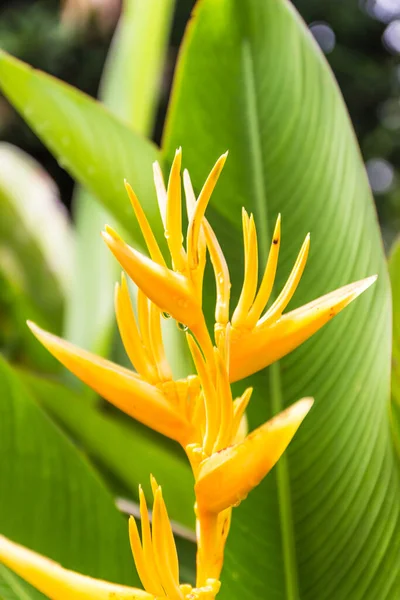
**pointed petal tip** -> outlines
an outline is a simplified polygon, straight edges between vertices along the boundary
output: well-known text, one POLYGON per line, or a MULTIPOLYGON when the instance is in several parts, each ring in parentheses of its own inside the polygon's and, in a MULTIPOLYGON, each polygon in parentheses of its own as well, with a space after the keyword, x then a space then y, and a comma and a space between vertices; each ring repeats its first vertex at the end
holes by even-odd
POLYGON ((116 232, 110 225, 106 224, 104 226, 104 233, 105 233, 117 240, 121 238, 120 237, 116 232))
POLYGON ((298 401, 289 408, 290 414, 293 419, 301 422, 305 417, 308 413, 312 407, 314 403, 314 398, 310 397, 305 397, 298 401))
POLYGON ((26 323, 29 328, 30 329, 32 330, 36 328, 37 327, 35 323, 32 321, 28 319, 27 321, 26 319, 26 323))
POLYGON ((362 280, 359 281, 360 285, 363 289, 364 290, 368 289, 378 278, 378 274, 374 274, 374 275, 367 277, 362 280))
POLYGON ((35 323, 33 321, 27 320, 26 323, 29 329, 30 329, 34 336, 40 340, 45 337, 47 336, 51 336, 52 334, 43 329, 35 323))
POLYGON ((228 150, 220 156, 217 161, 217 165, 218 163, 221 167, 221 169, 224 165, 227 159, 229 152, 228 150))
POLYGON ((127 180, 128 179, 124 179, 124 186, 126 190, 131 201, 132 201, 132 195, 136 200, 136 196, 131 185, 130 184, 127 180))
POLYGON ((156 492, 154 491, 160 487, 156 479, 153 475, 154 474, 150 474, 150 481, 153 492, 153 494, 156 492))
POLYGON ((332 295, 336 292, 340 297, 342 292, 344 298, 345 297, 348 298, 348 304, 355 299, 375 283, 379 275, 375 274, 373 275, 346 285, 331 293, 332 295))

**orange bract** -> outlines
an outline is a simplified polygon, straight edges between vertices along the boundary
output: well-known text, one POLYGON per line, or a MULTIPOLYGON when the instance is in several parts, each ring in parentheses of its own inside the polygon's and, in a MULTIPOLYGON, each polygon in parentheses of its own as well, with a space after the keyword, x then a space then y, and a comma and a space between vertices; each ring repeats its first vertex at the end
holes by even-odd
MULTIPOLYGON (((370 277, 343 287, 288 313, 284 313, 298 286, 307 262, 311 235, 306 236, 287 282, 270 307, 266 309, 273 290, 281 241, 281 219, 278 215, 271 242, 270 251, 260 284, 258 280, 258 243, 255 219, 243 209, 242 218, 245 265, 243 284, 238 302, 231 317, 230 310, 230 277, 227 263, 215 233, 205 217, 206 209, 227 157, 223 155, 217 160, 197 199, 188 172, 184 171, 183 180, 188 217, 186 244, 182 232, 181 164, 182 154, 179 148, 174 159, 166 188, 159 164, 154 164, 154 177, 160 211, 170 255, 170 266, 162 254, 142 207, 128 183, 126 188, 148 249, 150 257, 131 247, 108 226, 103 233, 104 240, 137 287, 137 310, 135 315, 125 276, 116 287, 115 304, 118 325, 124 345, 135 371, 123 368, 78 348, 30 323, 33 333, 63 364, 110 402, 142 423, 179 442, 185 450, 192 467, 195 481, 198 552, 196 588, 180 584, 176 549, 160 487, 152 480, 154 498, 153 521, 150 525, 145 498, 140 489, 141 539, 134 519, 130 523, 130 539, 138 572, 146 592, 131 590, 132 598, 155 598, 212 600, 218 592, 226 539, 229 531, 233 507, 242 501, 279 460, 314 402, 311 398, 302 399, 248 435, 244 421, 245 412, 253 389, 247 387, 238 398, 233 399, 230 382, 239 380, 269 365, 300 345, 372 284, 377 277, 370 277), (196 371, 184 379, 175 380, 167 360, 162 338, 161 313, 166 312, 189 329, 186 338, 196 371), (203 279, 208 251, 214 272, 217 293, 215 312, 214 341, 208 330, 202 306, 203 279)), ((3 541, 3 548, 13 548, 11 542, 3 541)), ((69 571, 56 571, 61 576, 69 571)))

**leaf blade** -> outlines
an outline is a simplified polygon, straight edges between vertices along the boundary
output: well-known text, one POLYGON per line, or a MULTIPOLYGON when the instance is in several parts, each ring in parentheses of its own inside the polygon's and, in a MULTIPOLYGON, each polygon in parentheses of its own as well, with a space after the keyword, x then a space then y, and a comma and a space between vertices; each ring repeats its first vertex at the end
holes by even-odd
POLYGON ((151 163, 157 159, 158 153, 156 146, 133 131, 100 104, 85 94, 58 80, 25 64, 1 51, 0 56, 0 86, 3 92, 57 158, 62 166, 85 187, 93 193, 115 217, 119 221, 137 236, 138 228, 127 201, 124 185, 124 178, 135 182, 135 186, 149 213, 149 217, 156 230, 160 231, 160 222, 154 193, 151 182, 151 163), (70 128, 70 120, 75 124, 70 128))
POLYGON ((379 272, 378 285, 300 348, 251 382, 258 392, 250 405, 249 418, 253 428, 274 412, 304 396, 313 396, 317 403, 293 441, 283 462, 233 515, 233 529, 228 543, 221 598, 261 597, 318 599, 388 597, 400 579, 399 569, 393 569, 385 587, 383 572, 388 571, 400 542, 399 513, 393 501, 400 484, 388 430, 387 410, 390 352, 390 303, 387 274, 370 191, 348 116, 325 60, 289 2, 221 0, 218 4, 205 0, 198 3, 181 52, 164 139, 164 155, 171 162, 175 146, 183 145, 184 159, 198 191, 215 157, 229 148, 229 159, 209 211, 209 219, 222 238, 233 282, 233 297, 237 299, 242 279, 242 257, 237 248, 241 205, 254 211, 261 236, 260 243, 263 260, 277 214, 282 211, 283 240, 276 291, 281 290, 305 233, 312 230, 313 244, 308 267, 294 301, 298 306, 352 280, 379 272), (371 555, 372 537, 380 535, 380 553, 371 555), (374 517, 368 514, 368 499, 374 506, 374 517), (363 567, 369 576, 359 577, 363 567))
POLYGON ((0 532, 12 540, 27 546, 59 562, 66 567, 92 576, 122 583, 136 583, 127 532, 127 524, 115 508, 113 499, 89 463, 34 402, 11 369, 2 359, 0 365, 1 378, 0 429, 0 490, 2 501, 2 509, 0 515, 0 532))

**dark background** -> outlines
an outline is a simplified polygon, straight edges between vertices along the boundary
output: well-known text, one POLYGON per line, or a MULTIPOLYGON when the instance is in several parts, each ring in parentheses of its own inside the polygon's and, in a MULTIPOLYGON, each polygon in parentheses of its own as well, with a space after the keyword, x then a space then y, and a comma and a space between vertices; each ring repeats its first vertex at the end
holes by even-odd
MULTIPOLYGON (((400 229, 400 144, 399 140, 400 122, 400 0, 294 0, 295 5, 305 20, 327 56, 341 88, 353 122, 367 167, 387 250, 400 229)), ((72 84, 96 97, 102 68, 118 15, 121 0, 103 0, 104 6, 95 11, 85 10, 85 0, 66 0, 63 4, 57 0, 14 0, 0 3, 0 46, 23 60, 72 84)), ((0 98, 0 137, 23 148, 43 164, 59 185, 63 202, 69 206, 74 183, 3 98, 0 98)), ((162 88, 162 94, 154 139, 159 141, 170 89, 173 69, 184 28, 194 3, 190 0, 177 0, 176 9, 162 88)))

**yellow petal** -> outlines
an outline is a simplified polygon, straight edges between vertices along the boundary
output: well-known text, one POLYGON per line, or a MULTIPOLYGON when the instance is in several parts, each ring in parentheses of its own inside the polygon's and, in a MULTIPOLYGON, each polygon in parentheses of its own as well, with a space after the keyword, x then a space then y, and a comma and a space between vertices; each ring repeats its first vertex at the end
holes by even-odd
MULTIPOLYGON (((198 298, 202 298, 202 290, 205 266, 206 264, 206 253, 207 251, 206 240, 203 228, 200 229, 197 251, 198 264, 193 268, 191 268, 191 278, 195 286, 198 298)), ((188 218, 190 223, 196 204, 196 199, 189 173, 185 168, 183 175, 183 181, 184 185, 187 211, 188 218)), ((190 266, 190 261, 188 258, 188 262, 190 266)))
MULTIPOLYGON (((233 402, 233 420, 232 431, 234 436, 239 436, 242 423, 245 412, 250 400, 253 390, 251 387, 246 389, 242 395, 233 402)), ((247 430, 246 433, 247 436, 247 430)))
POLYGON ((281 238, 281 216, 279 213, 276 223, 273 235, 267 262, 261 284, 245 323, 246 328, 251 329, 255 326, 270 297, 275 279, 276 274, 281 238))
MULTIPOLYGON (((146 590, 157 596, 163 595, 163 590, 158 575, 155 559, 151 535, 150 523, 146 500, 141 486, 139 486, 140 509, 141 521, 142 546, 143 550, 143 555, 145 567, 150 579, 150 583, 146 586, 141 578, 142 583, 146 590)), ((136 567, 137 566, 136 559, 135 560, 136 567)))
POLYGON ((253 488, 257 486, 277 462, 287 447, 300 425, 312 406, 313 400, 305 397, 248 435, 243 442, 227 448, 205 460, 200 467, 199 473, 195 489, 199 510, 217 513, 242 501, 253 488))
POLYGON ((138 589, 124 586, 96 579, 65 569, 59 564, 5 538, 0 535, 0 561, 52 600, 109 600, 113 598, 117 600, 154 600, 154 596, 138 589))
POLYGON ((171 168, 167 191, 167 205, 166 220, 165 235, 172 258, 174 270, 184 271, 186 265, 183 251, 182 220, 181 191, 181 178, 180 173, 181 167, 182 151, 180 147, 176 152, 173 163, 171 168))
POLYGON ((273 304, 262 318, 259 323, 265 324, 269 323, 273 320, 279 318, 293 296, 297 288, 305 268, 308 256, 310 244, 310 234, 307 234, 293 268, 283 289, 273 304))
POLYGON ((167 595, 170 600, 183 600, 183 594, 179 587, 179 570, 177 553, 171 527, 160 487, 155 490, 154 496, 152 537, 154 553, 160 579, 167 595))
POLYGON ((217 295, 215 313, 216 326, 224 326, 228 323, 229 319, 230 287, 231 289, 230 276, 228 266, 225 257, 214 232, 208 221, 204 217, 203 222, 203 227, 213 269, 215 278, 217 295))
POLYGON ((156 594, 157 586, 158 581, 152 578, 152 574, 149 568, 141 542, 137 525, 133 515, 129 519, 129 536, 131 549, 138 575, 144 588, 152 594, 156 594))
POLYGON ((153 163, 153 174, 156 191, 158 204, 160 213, 165 230, 166 227, 167 200, 167 193, 161 168, 157 161, 153 163))
POLYGON ((197 250, 202 221, 212 193, 215 187, 227 158, 228 152, 220 156, 211 171, 201 191, 189 223, 187 239, 187 247, 189 266, 192 268, 197 265, 198 257, 197 250))
POLYGON ((232 339, 231 346, 231 352, 230 377, 231 381, 238 381, 278 360, 296 348, 310 337, 376 281, 376 275, 340 288, 282 316, 275 322, 268 325, 260 324, 252 331, 232 339))
POLYGON ((215 452, 221 450, 231 443, 233 431, 233 402, 230 384, 229 383, 229 376, 220 351, 215 348, 215 360, 217 367, 217 389, 218 403, 220 407, 220 418, 218 435, 213 450, 215 452))
POLYGON ((202 310, 190 281, 184 276, 158 264, 126 244, 111 228, 107 227, 103 237, 108 246, 121 265, 130 277, 149 299, 159 307, 161 311, 169 313, 173 318, 191 328, 204 320, 202 310))
POLYGON ((123 344, 125 349, 132 364, 138 372, 143 378, 152 383, 158 380, 158 374, 153 364, 147 348, 145 347, 140 334, 132 307, 127 283, 125 275, 122 272, 121 281, 121 285, 116 284, 115 291, 115 310, 117 322, 123 344))
POLYGON ((256 229, 253 215, 249 218, 244 208, 242 215, 243 221, 244 251, 245 256, 244 275, 244 281, 238 304, 232 316, 232 326, 237 327, 245 323, 249 311, 254 299, 257 287, 258 277, 258 250, 256 229))
MULTIPOLYGON (((204 400, 206 420, 206 428, 203 442, 204 450, 207 454, 211 454, 212 449, 216 440, 220 426, 219 402, 212 378, 209 366, 203 357, 199 347, 191 335, 187 334, 187 341, 196 369, 201 381, 204 400)), ((212 360, 214 361, 214 350, 212 360)))
POLYGON ((149 313, 149 338, 151 351, 154 358, 154 362, 157 367, 160 381, 172 381, 172 373, 166 356, 162 337, 161 320, 161 314, 159 309, 155 304, 150 302, 149 313))
POLYGON ((104 398, 129 415, 155 430, 180 442, 184 441, 188 442, 189 426, 182 416, 173 410, 159 390, 146 382, 133 372, 84 350, 78 348, 66 341, 41 329, 33 323, 28 323, 29 327, 42 344, 67 368, 104 398))
POLYGON ((125 181, 125 186, 144 238, 151 257, 154 261, 164 266, 166 266, 164 259, 145 214, 141 205, 137 197, 129 183, 125 181))

